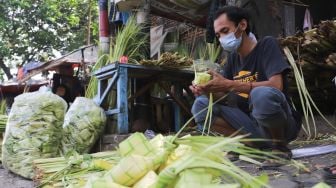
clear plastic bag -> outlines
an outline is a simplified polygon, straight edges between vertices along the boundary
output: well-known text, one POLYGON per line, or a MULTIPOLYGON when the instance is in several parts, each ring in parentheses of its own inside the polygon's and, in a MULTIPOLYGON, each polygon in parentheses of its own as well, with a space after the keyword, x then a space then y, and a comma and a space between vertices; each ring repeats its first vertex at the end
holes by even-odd
POLYGON ((104 110, 95 104, 93 100, 82 97, 77 97, 74 102, 70 107, 68 111, 65 116, 63 127, 62 152, 65 154, 70 151, 75 151, 81 154, 89 152, 91 148, 95 143, 101 134, 104 128, 106 121, 106 116, 104 110))
POLYGON ((43 158, 49 158, 58 156, 60 143, 62 136, 62 125, 64 118, 64 116, 67 106, 66 102, 58 96, 50 92, 33 92, 31 93, 25 93, 16 97, 12 106, 6 128, 2 151, 2 158, 3 166, 13 172, 27 178, 32 178, 34 174, 33 172, 32 165, 33 160, 43 158))

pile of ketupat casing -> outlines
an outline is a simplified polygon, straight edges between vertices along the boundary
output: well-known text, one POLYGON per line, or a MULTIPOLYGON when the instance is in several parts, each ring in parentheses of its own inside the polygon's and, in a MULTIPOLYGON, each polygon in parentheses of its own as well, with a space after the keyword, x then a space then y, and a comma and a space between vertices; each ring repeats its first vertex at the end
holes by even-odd
MULTIPOLYGON (((70 165, 74 164, 73 160, 69 160, 67 164, 63 164, 63 169, 59 169, 59 171, 44 177, 40 178, 39 183, 44 186, 49 187, 66 187, 105 188, 103 187, 124 188, 130 187, 137 188, 180 188, 191 187, 195 188, 210 187, 227 187, 231 188, 240 187, 249 188, 268 187, 268 177, 265 175, 255 177, 236 166, 227 157, 228 152, 235 152, 244 156, 246 161, 255 161, 255 159, 263 159, 270 154, 248 147, 241 143, 243 141, 248 141, 244 136, 228 137, 200 136, 192 136, 188 135, 181 138, 174 136, 166 136, 158 135, 149 141, 142 133, 134 133, 127 139, 120 143, 116 155, 110 161, 101 159, 109 168, 101 168, 95 171, 87 165, 77 164, 78 172, 76 177, 73 171, 67 171, 70 165), (65 181, 70 177, 71 181, 65 181)), ((40 172, 44 170, 40 162, 36 167, 40 172)), ((51 158, 49 162, 43 164, 44 167, 54 163, 51 158)), ((41 173, 35 173, 41 177, 41 173)))
POLYGON ((62 126, 65 112, 67 105, 65 101, 58 96, 48 92, 34 92, 22 94, 15 98, 11 111, 8 118, 2 151, 2 162, 4 167, 15 173, 27 178, 32 178, 34 175, 32 168, 32 162, 34 159, 55 157, 59 155, 59 147, 62 137, 62 126))
POLYGON ((104 110, 95 104, 93 100, 82 97, 77 97, 74 102, 70 107, 64 118, 63 130, 62 147, 62 153, 65 154, 70 151, 75 151, 81 154, 83 153, 87 153, 95 143, 99 137, 103 130, 106 122, 106 116, 104 110))

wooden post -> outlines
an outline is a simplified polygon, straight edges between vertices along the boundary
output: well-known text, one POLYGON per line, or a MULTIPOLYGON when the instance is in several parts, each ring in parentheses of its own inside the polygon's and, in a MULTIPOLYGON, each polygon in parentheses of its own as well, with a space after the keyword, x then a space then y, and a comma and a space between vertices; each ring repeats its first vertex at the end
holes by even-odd
MULTIPOLYGON (((137 97, 135 100, 134 111, 132 112, 134 116, 133 127, 138 127, 138 126, 142 129, 146 128, 147 130, 150 126, 151 118, 152 117, 150 107, 150 92, 149 90, 145 91, 142 95, 137 97), (135 122, 145 122, 145 123, 138 125, 135 122), (140 120, 142 121, 137 121, 140 120)), ((149 28, 150 21, 149 17, 150 9, 150 4, 149 0, 146 0, 143 5, 139 8, 135 14, 136 16, 137 24, 140 24, 145 26, 143 31, 141 32, 146 33, 150 33, 150 26, 149 28)), ((148 78, 143 79, 137 78, 136 81, 135 92, 141 91, 142 88, 149 82, 148 78)), ((150 37, 147 38, 147 43, 148 45, 141 51, 145 54, 143 55, 147 58, 150 58, 150 37)))
POLYGON ((128 77, 128 73, 127 68, 123 67, 119 67, 119 78, 117 84, 117 92, 118 90, 117 97, 117 108, 121 110, 120 111, 118 114, 118 123, 117 132, 120 134, 125 134, 129 132, 128 119, 128 104, 127 95, 128 77))

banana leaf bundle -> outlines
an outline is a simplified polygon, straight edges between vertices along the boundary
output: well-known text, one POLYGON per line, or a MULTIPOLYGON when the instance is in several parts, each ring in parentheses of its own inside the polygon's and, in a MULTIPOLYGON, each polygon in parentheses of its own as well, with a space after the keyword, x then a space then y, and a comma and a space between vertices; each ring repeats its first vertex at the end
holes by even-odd
POLYGON ((74 102, 70 107, 68 111, 65 116, 63 127, 62 149, 62 153, 65 154, 70 151, 75 151, 80 154, 87 153, 95 143, 101 134, 105 126, 106 120, 106 116, 104 110, 95 104, 93 100, 87 98, 81 97, 77 97, 74 102))
POLYGON ((26 178, 32 178, 34 175, 32 165, 34 159, 56 157, 59 152, 60 141, 62 137, 62 124, 64 119, 64 115, 68 104, 60 97, 50 92, 33 92, 31 93, 25 93, 20 95, 15 98, 11 111, 8 118, 2 151, 2 158, 3 166, 13 172, 26 178))

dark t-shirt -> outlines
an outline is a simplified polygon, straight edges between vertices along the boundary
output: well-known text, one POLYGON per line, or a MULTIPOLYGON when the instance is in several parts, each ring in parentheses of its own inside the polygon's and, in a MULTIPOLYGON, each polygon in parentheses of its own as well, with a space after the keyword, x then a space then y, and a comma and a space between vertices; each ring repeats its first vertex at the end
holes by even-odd
MULTIPOLYGON (((287 96, 288 83, 286 77, 287 72, 290 70, 290 66, 285 60, 278 43, 276 39, 272 37, 265 37, 257 43, 256 47, 244 58, 240 58, 240 57, 236 52, 230 53, 227 64, 224 65, 223 75, 228 79, 243 82, 256 82, 267 81, 271 77, 277 74, 283 74, 283 93, 287 96)), ((248 94, 242 93, 236 93, 239 94, 230 97, 231 103, 236 105, 242 110, 247 113, 249 112, 248 101, 248 94)))

